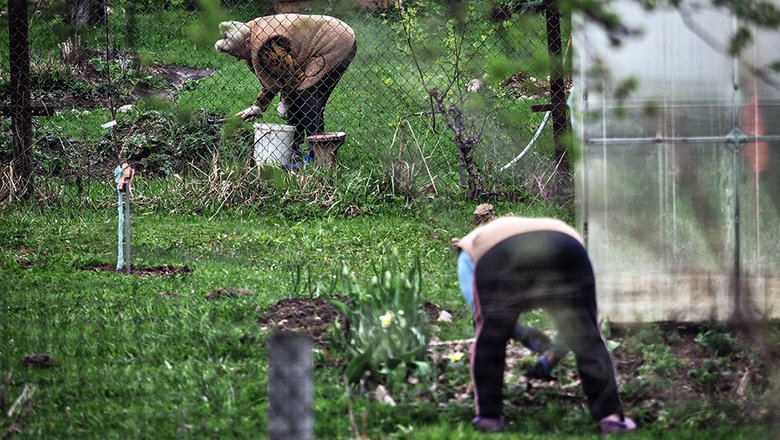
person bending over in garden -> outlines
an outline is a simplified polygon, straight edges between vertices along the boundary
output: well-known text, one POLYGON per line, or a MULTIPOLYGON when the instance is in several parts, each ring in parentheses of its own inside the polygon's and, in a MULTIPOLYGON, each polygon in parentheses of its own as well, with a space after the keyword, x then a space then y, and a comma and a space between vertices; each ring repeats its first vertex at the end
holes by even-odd
MULTIPOLYGON (((544 332, 534 327, 526 326, 517 321, 511 335, 511 339, 519 342, 534 353, 541 354, 540 358, 530 370, 525 373, 527 377, 536 379, 549 380, 554 379, 553 372, 555 366, 568 354, 569 349, 558 341, 552 341, 544 332)), ((464 299, 474 314, 473 285, 473 276, 474 264, 466 252, 460 252, 458 258, 458 274, 460 290, 464 299)), ((476 317, 473 322, 476 324, 476 317)))
POLYGON ((475 412, 474 425, 484 431, 493 432, 501 430, 505 423, 503 408, 503 383, 506 355, 506 345, 514 330, 520 313, 539 308, 546 310, 553 318, 562 344, 573 351, 579 375, 592 417, 599 422, 602 434, 633 431, 636 427, 634 421, 624 415, 624 408, 618 393, 613 362, 598 326, 594 272, 581 237, 573 228, 558 220, 515 217, 501 217, 476 228, 455 244, 460 249, 458 269, 471 265, 470 276, 459 276, 459 284, 472 284, 476 325, 476 335, 471 354, 471 372, 474 385, 475 412))
MULTIPOLYGON (((278 107, 279 114, 296 128, 293 156, 300 159, 301 154, 299 148, 307 136, 324 132, 324 108, 332 92, 356 54, 356 42, 354 32, 347 24, 335 18, 322 15, 279 14, 257 18, 246 23, 235 21, 221 23, 218 27, 223 38, 215 42, 216 51, 227 53, 245 62, 258 79, 262 87, 254 103, 235 115, 245 120, 252 120, 264 112, 277 94, 281 95, 278 107)), ((303 164, 313 161, 313 150, 303 157, 303 164)))

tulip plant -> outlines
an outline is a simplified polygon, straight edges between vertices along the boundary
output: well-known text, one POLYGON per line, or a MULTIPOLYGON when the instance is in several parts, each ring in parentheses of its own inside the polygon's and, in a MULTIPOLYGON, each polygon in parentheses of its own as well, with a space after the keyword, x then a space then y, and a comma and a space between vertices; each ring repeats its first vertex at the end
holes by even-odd
POLYGON ((394 250, 375 271, 370 280, 360 283, 345 265, 338 279, 344 300, 331 299, 330 302, 345 316, 346 328, 338 328, 334 333, 334 347, 340 348, 347 357, 345 373, 350 382, 355 383, 366 377, 370 377, 372 381, 384 383, 391 390, 406 382, 412 375, 419 379, 427 379, 430 375, 430 365, 427 360, 427 351, 430 334, 428 321, 420 295, 422 278, 419 258, 415 258, 411 268, 405 270, 399 263, 398 253, 394 250))

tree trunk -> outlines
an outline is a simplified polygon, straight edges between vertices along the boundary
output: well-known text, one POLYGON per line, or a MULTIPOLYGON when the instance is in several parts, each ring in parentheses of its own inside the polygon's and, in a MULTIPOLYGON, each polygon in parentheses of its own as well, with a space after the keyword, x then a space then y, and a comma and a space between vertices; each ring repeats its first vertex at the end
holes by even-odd
POLYGON ((104 0, 69 0, 73 4, 72 8, 73 14, 73 24, 78 25, 96 25, 105 23, 106 15, 106 6, 104 0))

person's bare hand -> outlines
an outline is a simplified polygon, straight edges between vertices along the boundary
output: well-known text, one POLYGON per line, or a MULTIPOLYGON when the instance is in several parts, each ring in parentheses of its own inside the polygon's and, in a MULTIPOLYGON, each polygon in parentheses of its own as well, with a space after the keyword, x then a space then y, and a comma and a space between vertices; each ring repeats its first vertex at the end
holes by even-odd
POLYGON ((248 121, 254 119, 262 113, 262 111, 260 107, 253 105, 237 113, 235 116, 239 117, 243 120, 248 121))

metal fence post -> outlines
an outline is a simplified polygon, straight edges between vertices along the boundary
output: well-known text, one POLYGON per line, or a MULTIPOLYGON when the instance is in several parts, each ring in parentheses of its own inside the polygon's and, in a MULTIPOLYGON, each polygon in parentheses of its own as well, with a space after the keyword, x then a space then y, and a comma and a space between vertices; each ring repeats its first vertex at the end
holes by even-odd
POLYGON ((124 269, 129 272, 131 269, 131 226, 130 212, 131 194, 131 185, 129 181, 124 184, 124 241, 125 241, 123 249, 124 253, 124 269))
POLYGON ((297 333, 281 332, 269 336, 269 366, 268 383, 269 397, 268 430, 269 438, 273 440, 305 440, 314 439, 313 390, 313 368, 312 351, 313 343, 309 337, 297 333))

